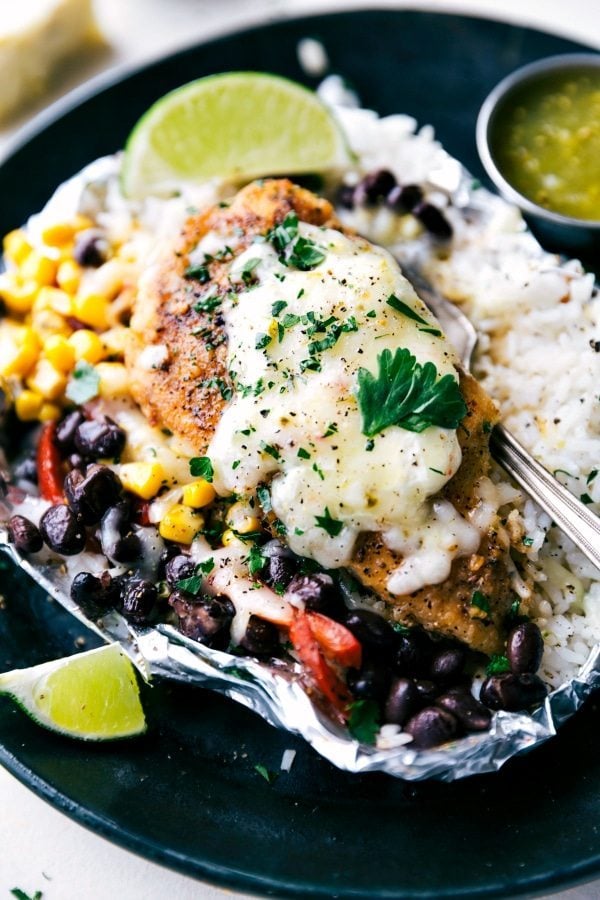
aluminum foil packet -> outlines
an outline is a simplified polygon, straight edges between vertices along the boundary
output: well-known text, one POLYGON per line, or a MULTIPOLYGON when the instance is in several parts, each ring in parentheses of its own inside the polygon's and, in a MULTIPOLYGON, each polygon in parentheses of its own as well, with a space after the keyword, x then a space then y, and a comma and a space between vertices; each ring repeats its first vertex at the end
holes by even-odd
MULTIPOLYGON (((118 641, 146 680, 156 676, 205 687, 223 694, 253 710, 274 726, 302 736, 315 750, 340 769, 358 773, 379 771, 411 781, 430 779, 448 781, 498 770, 510 758, 531 750, 553 736, 564 721, 576 712, 590 694, 600 686, 600 644, 596 645, 576 677, 551 692, 543 704, 531 714, 500 711, 495 714, 489 731, 464 737, 434 749, 422 750, 411 748, 409 735, 398 734, 373 746, 358 743, 345 728, 328 718, 310 699, 302 685, 300 667, 291 662, 276 665, 211 649, 186 637, 167 623, 145 628, 133 625, 117 612, 111 612, 94 621, 70 599, 70 581, 65 566, 55 562, 38 564, 22 557, 9 542, 5 521, 11 512, 0 508, 0 548, 22 569, 83 624, 108 642, 118 641)), ((51 202, 77 209, 96 200, 100 184, 115 172, 115 158, 107 158, 96 162, 61 187, 51 202)), ((469 207, 471 196, 471 177, 449 156, 448 165, 440 169, 438 187, 452 197, 453 204, 458 207, 469 207)), ((478 195, 477 205, 481 211, 482 197, 478 195)))

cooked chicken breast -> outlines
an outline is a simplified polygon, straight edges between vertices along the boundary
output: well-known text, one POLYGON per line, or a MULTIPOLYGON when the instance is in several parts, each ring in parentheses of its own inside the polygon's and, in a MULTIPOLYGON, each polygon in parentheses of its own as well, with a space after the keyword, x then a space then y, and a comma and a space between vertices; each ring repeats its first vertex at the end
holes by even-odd
MULTIPOLYGON (((126 355, 135 397, 151 423, 169 429, 187 443, 194 453, 205 454, 238 388, 228 367, 228 331, 219 305, 227 298, 238 294, 240 305, 253 303, 252 279, 256 259, 248 260, 248 249, 257 246, 293 212, 301 223, 341 232, 351 249, 355 241, 357 254, 364 251, 367 241, 344 233, 329 203, 284 179, 256 182, 241 191, 228 206, 218 206, 189 219, 175 244, 142 280, 131 321, 131 343, 126 355), (235 261, 245 253, 246 269, 234 277, 235 261)), ((484 653, 499 652, 503 645, 506 615, 511 603, 506 542, 498 522, 494 520, 474 551, 457 555, 443 581, 401 594, 389 591, 389 575, 403 563, 403 554, 391 549, 385 535, 370 526, 352 542, 352 557, 346 564, 360 581, 387 602, 389 617, 455 638, 484 653)), ((493 404, 470 375, 460 372, 460 388, 468 410, 457 433, 463 460, 451 478, 442 479, 439 496, 464 517, 480 503, 480 486, 490 467, 487 433, 497 414, 493 404)), ((352 316, 334 333, 338 348, 343 346, 344 331, 357 331, 352 316)), ((328 534, 337 533, 339 523, 326 507, 328 534)), ((277 460, 279 451, 269 445, 262 445, 277 460)), ((276 319, 280 345, 283 339, 281 321, 276 319)), ((268 334, 259 336, 265 344, 275 340, 268 334)), ((315 462, 311 468, 325 477, 315 462)), ((278 479, 274 467, 268 478, 278 479)))

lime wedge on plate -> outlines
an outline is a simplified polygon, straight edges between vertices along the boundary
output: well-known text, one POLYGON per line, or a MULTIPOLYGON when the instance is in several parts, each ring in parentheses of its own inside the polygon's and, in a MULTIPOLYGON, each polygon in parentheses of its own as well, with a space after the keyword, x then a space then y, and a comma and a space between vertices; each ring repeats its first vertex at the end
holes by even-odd
POLYGON ((0 694, 7 694, 37 723, 61 734, 86 740, 104 740, 128 737, 143 733, 147 729, 139 694, 139 688, 134 666, 118 644, 112 644, 88 652, 49 662, 26 669, 18 669, 0 675, 0 694))
POLYGON ((292 81, 273 75, 250 72, 231 72, 199 79, 174 90, 157 101, 137 123, 127 142, 123 170, 123 188, 126 195, 134 197, 171 192, 181 182, 200 182, 213 178, 240 181, 266 175, 300 174, 334 170, 350 162, 351 154, 339 125, 330 111, 313 92, 292 81))

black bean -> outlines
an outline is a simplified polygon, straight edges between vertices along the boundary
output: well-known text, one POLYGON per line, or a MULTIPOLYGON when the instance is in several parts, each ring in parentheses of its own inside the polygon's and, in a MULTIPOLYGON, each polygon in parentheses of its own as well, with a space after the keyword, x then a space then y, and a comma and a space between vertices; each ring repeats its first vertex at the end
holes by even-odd
POLYGON ((420 186, 416 184, 403 185, 396 185, 389 193, 386 198, 386 204, 397 213, 404 214, 411 212, 423 199, 423 192, 420 186))
POLYGON ((86 608, 95 608, 95 611, 104 610, 119 605, 120 597, 118 584, 111 576, 109 572, 104 571, 98 576, 85 572, 78 573, 73 580, 70 591, 71 597, 77 604, 86 608))
POLYGON ((298 570, 299 560, 291 551, 277 540, 271 540, 261 547, 260 551, 265 560, 264 564, 259 573, 260 579, 269 585, 279 587, 287 587, 298 570))
POLYGON ((40 522, 40 530, 43 538, 47 545, 54 551, 65 556, 74 555, 82 551, 86 542, 86 535, 84 527, 75 514, 69 507, 63 504, 52 506, 42 515, 40 522))
POLYGON ((96 229, 86 229, 78 234, 75 243, 73 254, 75 259, 80 265, 88 267, 98 267, 104 263, 107 259, 109 254, 109 244, 106 238, 100 230, 96 229))
POLYGON ((98 523, 106 510, 117 502, 122 492, 122 486, 118 477, 111 469, 106 466, 96 464, 89 466, 84 476, 78 469, 71 470, 66 477, 64 483, 65 495, 70 506, 81 518, 84 523, 89 525, 98 523))
POLYGON ((403 726, 418 709, 422 705, 420 696, 413 682, 406 678, 400 678, 393 679, 384 708, 384 722, 391 723, 403 726))
POLYGON ((420 677, 429 675, 430 663, 433 651, 432 642, 421 629, 411 629, 410 631, 397 633, 395 656, 394 660, 396 672, 400 675, 411 677, 420 677))
POLYGON ((449 682, 458 680, 462 674, 466 659, 466 652, 460 647, 450 647, 436 652, 431 662, 430 677, 436 681, 449 682))
POLYGON ((169 596, 169 602, 175 611, 179 619, 179 629, 185 635, 201 643, 216 649, 225 649, 229 642, 230 623, 233 617, 232 604, 222 602, 220 598, 206 597, 195 597, 183 591, 177 590, 169 596))
POLYGON ((240 642, 240 646, 251 654, 257 656, 270 657, 276 654, 279 648, 279 631, 275 625, 255 615, 251 615, 248 622, 244 636, 240 642))
POLYGON ((453 233, 452 227, 441 211, 437 207, 430 203, 426 202, 422 202, 413 209, 413 214, 433 236, 445 240, 450 239, 453 233))
POLYGON ((436 707, 425 707, 406 723, 404 730, 413 736, 412 746, 423 749, 430 748, 446 743, 456 737, 460 730, 458 721, 451 713, 444 709, 436 707))
POLYGON ((36 484, 38 479, 37 463, 34 454, 26 457, 22 460, 14 467, 13 472, 14 480, 17 481, 24 480, 36 484))
POLYGON ((527 709, 542 702, 547 694, 547 687, 537 675, 528 673, 520 674, 507 674, 489 677, 481 686, 480 701, 493 710, 517 711, 527 709))
POLYGON ((84 416, 78 409, 66 415, 57 425, 55 436, 55 442, 58 448, 64 456, 70 454, 75 449, 75 436, 77 428, 86 420, 84 416))
POLYGON ((10 518, 8 530, 9 540, 14 544, 16 549, 24 553, 34 553, 40 550, 44 544, 39 530, 36 525, 24 516, 15 515, 10 518))
POLYGON ((94 459, 119 457, 124 447, 126 438, 125 432, 114 422, 107 417, 96 420, 86 420, 76 428, 74 440, 76 449, 83 455, 88 458, 94 459))
POLYGON ((346 675, 347 684, 353 695, 359 699, 369 699, 383 701, 389 689, 390 679, 390 673, 387 667, 367 662, 360 669, 348 668, 346 675))
POLYGON ((397 635, 393 628, 379 615, 369 610, 357 609, 348 612, 345 617, 344 624, 360 642, 366 652, 375 652, 379 655, 391 656, 397 644, 397 635))
POLYGON ((191 558, 184 554, 178 553, 169 560, 165 567, 165 574, 167 582, 171 587, 175 587, 179 581, 192 577, 195 573, 195 565, 191 558))
POLYGON ((440 686, 434 683, 433 681, 425 679, 415 679, 414 682, 415 687, 421 699, 423 705, 432 703, 440 693, 440 686))
POLYGON ((144 579, 132 578, 123 586, 121 596, 121 610, 123 614, 129 621, 140 624, 146 622, 151 615, 157 602, 157 588, 153 583, 144 579))
POLYGON ((295 599, 303 602, 307 610, 319 612, 328 615, 334 614, 341 604, 338 591, 331 576, 319 572, 311 574, 298 574, 294 576, 288 585, 286 593, 295 599))
POLYGON ((511 629, 507 641, 506 655, 509 661, 512 672, 516 674, 535 673, 539 669, 542 659, 544 647, 543 637, 538 626, 532 622, 524 622, 511 629))
POLYGON ((100 525, 100 540, 103 553, 110 559, 116 562, 129 562, 140 557, 141 547, 139 538, 131 529, 131 511, 129 503, 124 500, 111 507, 104 513, 100 525))
POLYGON ((356 205, 373 206, 386 197, 396 185, 396 180, 394 175, 389 170, 381 169, 365 175, 361 180, 356 187, 354 195, 354 201, 356 205))
POLYGON ((348 185, 342 185, 339 190, 337 196, 337 204, 343 208, 350 210, 354 209, 355 203, 355 187, 348 185))
POLYGON ((466 689, 457 688, 448 691, 436 699, 435 703, 454 715, 467 732, 476 732, 488 730, 491 720, 491 712, 466 689))

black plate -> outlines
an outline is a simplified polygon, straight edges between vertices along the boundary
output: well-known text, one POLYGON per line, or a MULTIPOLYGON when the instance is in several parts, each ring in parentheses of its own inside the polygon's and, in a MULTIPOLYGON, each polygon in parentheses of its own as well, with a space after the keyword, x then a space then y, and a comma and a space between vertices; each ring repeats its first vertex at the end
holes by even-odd
MULTIPOLYGON (((0 703, 0 761, 21 780, 82 823, 125 846, 189 874, 248 891, 298 897, 486 897, 538 892, 600 873, 600 712, 591 703, 554 740, 533 754, 513 761, 498 774, 447 785, 432 783, 409 785, 385 776, 353 776, 339 772, 300 741, 275 730, 237 705, 204 691, 158 685, 146 697, 153 725, 150 735, 136 741, 95 747, 67 741, 37 728, 3 699, 0 703), (298 750, 294 768, 270 785, 254 770, 257 763, 277 771, 285 748, 298 750)), ((194 77, 228 69, 266 69, 305 81, 296 61, 296 42, 308 34, 323 39, 334 69, 350 79, 366 104, 384 113, 403 111, 435 125, 438 136, 476 175, 482 175, 475 149, 474 122, 485 93, 507 72, 535 58, 580 48, 572 43, 534 31, 478 19, 414 12, 370 10, 275 23, 187 50, 106 86, 54 120, 47 121, 0 169, 0 232, 13 228, 43 204, 52 188, 91 159, 120 147, 137 117, 162 93, 194 77)), ((0 611, 0 671, 73 652, 82 628, 9 567, 1 572, 5 608, 0 611)))

